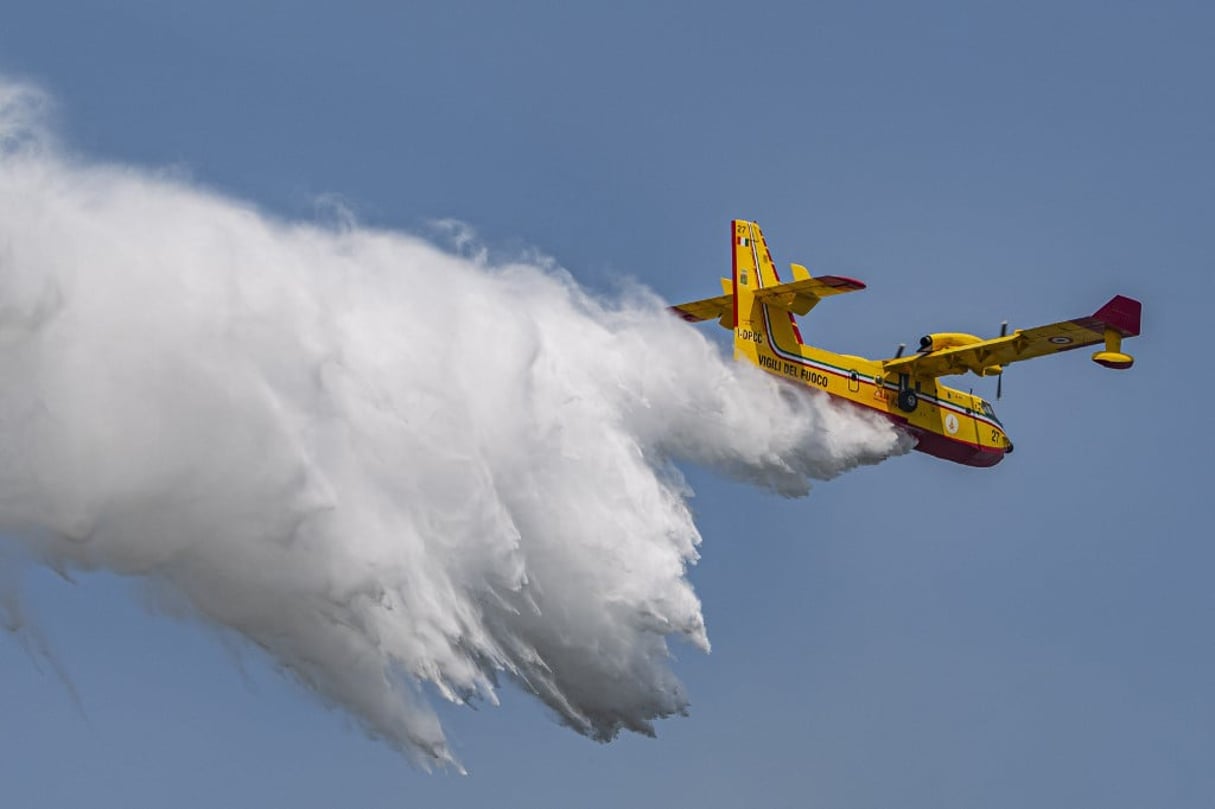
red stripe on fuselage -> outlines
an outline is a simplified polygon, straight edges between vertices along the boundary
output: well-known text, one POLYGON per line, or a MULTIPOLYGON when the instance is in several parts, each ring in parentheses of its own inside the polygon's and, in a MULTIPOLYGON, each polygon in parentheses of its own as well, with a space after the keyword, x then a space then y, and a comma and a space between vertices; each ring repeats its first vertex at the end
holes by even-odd
POLYGON ((732 266, 733 294, 733 319, 735 331, 739 325, 739 320, 738 316, 739 310, 738 302, 739 288, 739 283, 737 253, 737 220, 731 221, 731 244, 732 266))
MULTIPOLYGON (((964 465, 979 467, 992 467, 1003 459, 1006 453, 1004 449, 984 446, 948 437, 931 431, 904 426, 919 439, 915 450, 940 458, 964 465)), ((898 421, 898 417, 888 413, 890 418, 898 421)))

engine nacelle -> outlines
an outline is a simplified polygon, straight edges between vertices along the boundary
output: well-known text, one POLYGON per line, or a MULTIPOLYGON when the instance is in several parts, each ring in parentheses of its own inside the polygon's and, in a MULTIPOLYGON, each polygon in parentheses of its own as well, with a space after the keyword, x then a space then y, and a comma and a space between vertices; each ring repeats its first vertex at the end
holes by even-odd
POLYGON ((982 342, 982 338, 967 333, 934 333, 921 337, 918 350, 925 353, 943 349, 963 346, 982 342))

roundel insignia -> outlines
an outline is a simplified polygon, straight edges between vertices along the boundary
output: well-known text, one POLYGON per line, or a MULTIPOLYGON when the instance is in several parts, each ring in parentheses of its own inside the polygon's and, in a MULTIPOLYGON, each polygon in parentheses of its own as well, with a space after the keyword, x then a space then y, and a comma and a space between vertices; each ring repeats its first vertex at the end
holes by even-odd
POLYGON ((1061 335, 1049 337, 1049 343, 1060 345, 1066 345, 1073 342, 1071 338, 1061 335))
POLYGON ((952 435, 957 433, 959 428, 959 424, 956 414, 950 413, 946 415, 944 423, 945 428, 948 433, 952 435))

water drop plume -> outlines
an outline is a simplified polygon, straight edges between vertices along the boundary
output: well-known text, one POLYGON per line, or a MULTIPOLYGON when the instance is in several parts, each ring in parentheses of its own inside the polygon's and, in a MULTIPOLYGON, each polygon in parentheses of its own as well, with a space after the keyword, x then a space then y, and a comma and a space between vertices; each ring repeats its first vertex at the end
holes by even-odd
POLYGON ((239 201, 155 171, 89 161, 60 147, 46 123, 46 96, 14 81, 0 81, 0 397, 0 531, 32 558, 61 570, 102 570, 148 580, 180 597, 196 615, 246 637, 323 698, 423 765, 458 766, 426 695, 494 702, 501 678, 514 679, 578 732, 605 741, 624 729, 651 734, 654 719, 684 712, 687 698, 669 663, 671 639, 709 649, 701 607, 685 575, 700 540, 674 460, 695 462, 790 496, 805 494, 811 481, 906 450, 906 439, 884 422, 800 392, 724 358, 719 348, 640 289, 603 301, 584 292, 568 274, 540 259, 502 261, 445 250, 415 236, 343 223, 339 228, 281 221, 239 201))

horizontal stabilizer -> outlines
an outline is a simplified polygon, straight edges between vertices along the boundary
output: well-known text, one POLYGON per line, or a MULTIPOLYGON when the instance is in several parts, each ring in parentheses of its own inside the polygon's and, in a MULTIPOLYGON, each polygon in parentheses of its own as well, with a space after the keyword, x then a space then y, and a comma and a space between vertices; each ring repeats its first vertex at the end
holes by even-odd
POLYGON ((714 298, 698 300, 669 307, 669 309, 684 320, 690 322, 698 322, 713 319, 717 319, 724 328, 731 329, 735 328, 734 317, 734 291, 733 282, 727 278, 721 278, 721 284, 724 294, 714 298))
POLYGON ((809 277, 807 270, 799 265, 793 265, 795 277, 806 272, 807 276, 797 280, 757 290, 754 297, 757 302, 783 309, 802 316, 811 310, 822 298, 830 296, 864 289, 866 285, 857 280, 840 276, 831 276, 809 277))
POLYGON ((733 294, 685 303, 669 307, 673 312, 686 321, 691 322, 696 322, 719 318, 728 311, 732 311, 733 301, 733 294))

